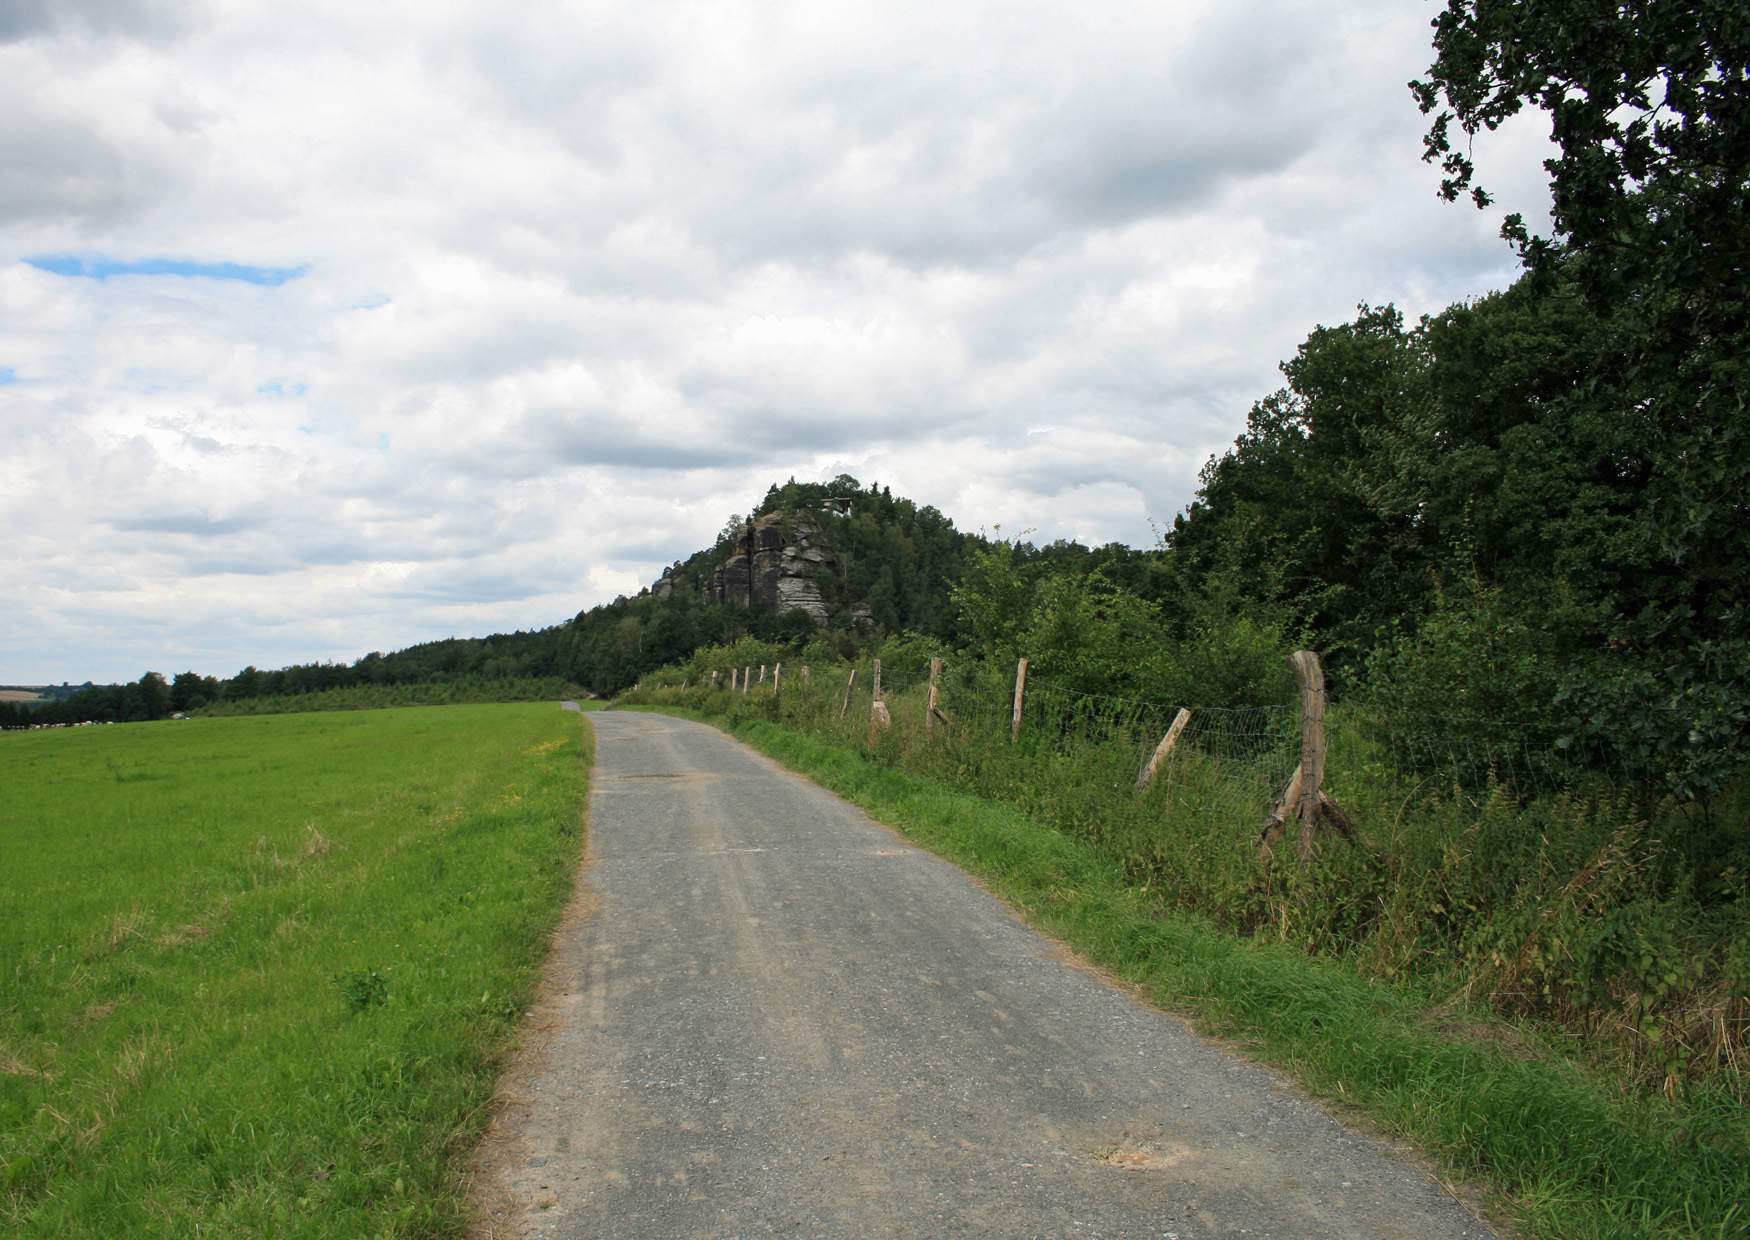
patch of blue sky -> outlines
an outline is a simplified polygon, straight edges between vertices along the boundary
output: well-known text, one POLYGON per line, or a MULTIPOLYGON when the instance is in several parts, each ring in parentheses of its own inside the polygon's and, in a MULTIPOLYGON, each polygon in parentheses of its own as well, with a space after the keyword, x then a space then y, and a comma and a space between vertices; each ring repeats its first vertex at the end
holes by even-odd
POLYGON ((303 383, 285 384, 278 381, 259 385, 256 390, 258 394, 267 396, 289 398, 301 397, 307 393, 309 384, 303 383))
POLYGON ((105 281, 113 277, 132 276, 151 276, 238 281, 268 287, 277 287, 308 273, 309 266, 280 267, 249 265, 230 262, 207 262, 170 258, 118 259, 105 256, 42 255, 23 258, 26 264, 56 275, 105 281))
POLYGON ((14 368, 5 366, 0 366, 0 386, 5 386, 15 384, 20 381, 14 368))

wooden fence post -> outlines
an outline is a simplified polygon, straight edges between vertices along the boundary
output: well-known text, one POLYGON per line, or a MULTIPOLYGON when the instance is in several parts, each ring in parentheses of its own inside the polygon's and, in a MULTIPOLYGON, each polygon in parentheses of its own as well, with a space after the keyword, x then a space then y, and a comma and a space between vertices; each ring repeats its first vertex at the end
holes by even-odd
POLYGON ((773 694, 774 700, 778 698, 780 692, 781 674, 781 662, 774 667, 773 676, 773 694))
POLYGON ((719 678, 719 673, 716 669, 711 672, 711 686, 714 690, 717 686, 719 678))
POLYGON ((811 666, 804 664, 801 669, 801 678, 806 683, 811 682, 811 666))
POLYGON ((839 717, 841 721, 846 718, 858 669, 854 665, 849 674, 839 717))
POLYGON ((1191 717, 1191 710, 1181 707, 1139 776, 1135 787, 1140 791, 1148 788, 1174 749, 1191 717))
POLYGON ((751 665, 747 665, 743 671, 741 690, 744 696, 748 693, 750 688, 752 675, 752 669, 751 665))
POLYGON ((759 678, 758 683, 762 685, 765 683, 767 670, 767 665, 760 665, 759 678))
POLYGON ((930 662, 929 673, 929 683, 925 713, 925 736, 933 735, 938 712, 939 692, 939 681, 942 668, 942 660, 938 657, 933 657, 930 662))
POLYGON ((873 683, 872 688, 873 700, 880 702, 882 695, 881 661, 877 658, 872 661, 873 665, 872 677, 873 683))
POLYGON ((1011 743, 1018 741, 1023 714, 1023 707, 1029 660, 1023 657, 1018 660, 1014 694, 1011 730, 1011 743))

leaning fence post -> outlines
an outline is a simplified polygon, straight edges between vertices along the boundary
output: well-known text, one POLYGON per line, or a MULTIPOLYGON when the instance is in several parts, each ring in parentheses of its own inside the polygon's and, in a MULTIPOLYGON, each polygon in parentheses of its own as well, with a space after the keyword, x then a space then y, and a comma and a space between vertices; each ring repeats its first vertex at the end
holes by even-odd
POLYGON ((930 662, 929 671, 929 682, 925 714, 925 730, 926 736, 933 734, 938 711, 939 693, 939 681, 942 668, 942 660, 938 657, 933 657, 930 662))
POLYGON ((1018 660, 1013 703, 1011 730, 1011 743, 1018 741, 1023 714, 1023 707, 1029 660, 1023 657, 1018 660))
POLYGON ((1191 717, 1191 710, 1181 707, 1139 776, 1136 785, 1137 790, 1144 790, 1150 786, 1161 768, 1172 753, 1191 717))
POLYGON ((843 702, 839 718, 841 722, 846 717, 857 673, 857 669, 854 665, 850 672, 845 689, 843 702))

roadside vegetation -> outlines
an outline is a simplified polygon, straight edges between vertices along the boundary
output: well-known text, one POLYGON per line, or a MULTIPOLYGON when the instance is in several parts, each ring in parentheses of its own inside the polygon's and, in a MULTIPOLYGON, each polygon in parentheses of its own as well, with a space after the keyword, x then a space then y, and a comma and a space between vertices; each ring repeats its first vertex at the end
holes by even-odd
POLYGON ((548 703, 227 719, 9 735, 0 740, 0 782, 8 792, 0 839, 0 1232, 23 1236, 265 1235, 350 1237, 455 1234, 465 1225, 462 1152, 480 1128, 497 1067, 514 1036, 579 859, 591 738, 583 719, 548 703))
MULTIPOLYGON (((1722 1073, 1668 1083, 1661 1069, 1606 1035, 1602 1048, 1575 1027, 1492 1010, 1482 988, 1461 984, 1456 956, 1419 960, 1441 951, 1436 933, 1406 949, 1397 968, 1382 969, 1378 946, 1340 950, 1333 926, 1391 886, 1375 879, 1358 891, 1343 886, 1368 867, 1337 851, 1303 874, 1290 861, 1256 864, 1256 816, 1230 817, 1213 793, 1201 812, 1151 791, 1115 820, 1099 808, 1114 783, 1129 793, 1135 772, 1043 744, 1018 746, 1005 762, 996 746, 937 738, 930 755, 904 720, 923 712, 915 687, 890 698, 896 726, 869 747, 862 736, 870 704, 863 698, 854 730, 836 725, 838 683, 830 693, 802 690, 783 708, 767 693, 649 687, 626 697, 717 723, 792 769, 808 775, 986 881, 1035 925, 1248 1053, 1289 1070, 1317 1094, 1424 1148, 1447 1173, 1483 1187, 1520 1227, 1553 1240, 1658 1235, 1720 1238, 1742 1234, 1750 1192, 1750 1129, 1737 1080, 1722 1073), (1186 887, 1165 877, 1169 856, 1200 872, 1197 895, 1227 892, 1257 911, 1250 933, 1238 934, 1219 903, 1189 899, 1186 887), (1154 862, 1138 870, 1139 848, 1154 862), (1327 952, 1309 954, 1323 936, 1327 952)), ((1436 898, 1443 854, 1471 884, 1550 883, 1551 868, 1509 869, 1548 841, 1511 841, 1518 832, 1553 825, 1530 808, 1499 805, 1479 830, 1481 858, 1447 848, 1466 828, 1428 821, 1422 844, 1397 864, 1415 874, 1398 895, 1400 917, 1418 897, 1436 898)), ((1585 931, 1585 899, 1570 894, 1496 922, 1530 930, 1529 942, 1561 957, 1560 935, 1585 931)), ((1612 807, 1602 804, 1592 839, 1609 840, 1612 807)), ((1577 805, 1568 812, 1584 828, 1589 814, 1577 805)), ((1623 920, 1606 908, 1598 922, 1623 920)))

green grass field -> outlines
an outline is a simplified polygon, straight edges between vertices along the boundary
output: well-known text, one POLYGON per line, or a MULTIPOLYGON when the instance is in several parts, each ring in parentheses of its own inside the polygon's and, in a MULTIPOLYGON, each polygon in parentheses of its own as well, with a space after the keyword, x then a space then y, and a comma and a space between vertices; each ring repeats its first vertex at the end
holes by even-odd
POLYGON ((548 702, 191 721, 0 735, 0 1233, 48 1236, 226 1235, 395 1236, 456 1234, 466 1222, 461 1166, 568 892, 581 848, 591 735, 581 718, 548 702))

